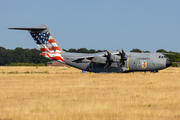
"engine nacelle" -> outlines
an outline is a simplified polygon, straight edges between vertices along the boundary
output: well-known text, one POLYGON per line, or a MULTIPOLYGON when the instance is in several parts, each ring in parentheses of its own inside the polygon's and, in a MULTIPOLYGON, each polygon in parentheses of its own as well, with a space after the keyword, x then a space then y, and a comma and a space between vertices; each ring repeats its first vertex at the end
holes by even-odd
POLYGON ((107 59, 106 57, 99 56, 95 56, 92 60, 93 63, 96 63, 105 64, 107 59))
MULTIPOLYGON (((106 63, 107 59, 106 57, 99 56, 95 56, 92 60, 93 63, 97 63, 104 64, 106 63)), ((121 57, 117 55, 112 55, 111 58, 113 60, 113 64, 114 63, 120 62, 121 57)))
POLYGON ((112 58, 114 63, 119 62, 120 62, 121 57, 118 55, 111 55, 111 59, 112 58))

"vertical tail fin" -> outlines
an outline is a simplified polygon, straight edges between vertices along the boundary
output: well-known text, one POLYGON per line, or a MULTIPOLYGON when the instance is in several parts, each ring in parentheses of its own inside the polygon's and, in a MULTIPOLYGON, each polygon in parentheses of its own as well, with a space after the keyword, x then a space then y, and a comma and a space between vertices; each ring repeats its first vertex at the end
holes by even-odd
POLYGON ((62 50, 61 49, 54 38, 50 31, 48 27, 48 25, 39 25, 41 26, 37 26, 32 28, 8 28, 11 29, 24 30, 28 30, 28 31, 31 35, 38 46, 42 53, 40 55, 51 59, 53 60, 57 60, 57 61, 65 63, 63 62, 65 62, 63 57, 61 56, 61 52, 62 50))

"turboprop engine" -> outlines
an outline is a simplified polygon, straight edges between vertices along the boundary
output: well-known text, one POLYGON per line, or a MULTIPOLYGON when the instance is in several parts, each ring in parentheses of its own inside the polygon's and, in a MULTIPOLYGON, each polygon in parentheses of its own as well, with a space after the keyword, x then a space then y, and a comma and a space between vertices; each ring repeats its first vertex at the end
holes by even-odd
POLYGON ((92 60, 93 63, 106 64, 107 60, 108 61, 115 63, 117 63, 115 62, 119 63, 121 59, 121 57, 117 55, 111 55, 111 59, 110 57, 109 61, 107 57, 97 56, 95 56, 92 60))
POLYGON ((101 64, 105 64, 104 69, 106 69, 106 72, 108 70, 112 63, 117 63, 117 66, 123 67, 125 63, 125 62, 127 59, 125 56, 125 51, 124 53, 123 49, 121 53, 120 50, 118 55, 111 55, 111 52, 107 51, 107 54, 104 54, 104 56, 95 56, 92 60, 93 63, 101 64))
POLYGON ((106 72, 108 70, 112 63, 117 63, 117 66, 120 66, 121 68, 125 65, 125 61, 128 59, 125 57, 125 52, 123 50, 123 48, 121 53, 120 50, 118 55, 111 55, 111 52, 107 51, 107 55, 105 54, 106 59, 107 57, 106 64, 104 67, 105 70, 106 68, 106 72))

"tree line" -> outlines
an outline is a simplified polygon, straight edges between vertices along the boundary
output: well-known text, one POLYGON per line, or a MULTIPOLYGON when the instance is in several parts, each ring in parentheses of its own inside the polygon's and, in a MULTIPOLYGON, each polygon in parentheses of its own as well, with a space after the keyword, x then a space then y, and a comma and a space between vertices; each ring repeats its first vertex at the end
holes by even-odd
POLYGON ((105 52, 107 50, 98 50, 96 51, 95 49, 91 49, 89 50, 85 48, 81 48, 76 50, 77 49, 71 48, 69 50, 63 49, 64 51, 69 52, 82 53, 92 53, 105 52))
POLYGON ((40 56, 41 51, 36 49, 26 49, 20 48, 18 47, 13 50, 9 49, 5 49, 4 47, 0 47, 0 66, 4 65, 8 65, 12 63, 34 63, 36 64, 45 63, 49 61, 50 61, 50 60, 42 56, 40 56))
MULTIPOLYGON (((71 52, 82 53, 95 53, 102 52, 106 52, 106 50, 98 50, 96 51, 95 49, 91 49, 89 50, 85 48, 81 48, 76 50, 77 49, 72 48, 68 50, 64 49, 63 50, 67 52, 71 52)), ((146 53, 150 53, 150 51, 142 51, 139 49, 134 49, 129 52, 137 52, 141 53, 142 52, 146 53)), ((117 49, 117 51, 118 51, 118 50, 117 49)))
MULTIPOLYGON (((12 63, 30 63, 39 64, 49 62, 50 60, 42 56, 40 56, 41 51, 37 49, 25 49, 18 47, 13 50, 4 48, 0 46, 0 66, 5 65, 12 65, 12 63)), ((180 53, 176 52, 168 51, 163 50, 165 49, 160 49, 155 52, 167 53, 169 53, 164 55, 172 61, 180 61, 180 53)), ((103 52, 107 50, 101 50, 89 49, 89 50, 85 48, 76 49, 72 48, 68 50, 64 49, 63 50, 67 52, 85 53, 94 53, 103 52)), ((139 49, 134 49, 129 52, 138 52, 140 53, 143 52, 139 49)), ((149 53, 151 51, 142 51, 145 53, 149 53)))

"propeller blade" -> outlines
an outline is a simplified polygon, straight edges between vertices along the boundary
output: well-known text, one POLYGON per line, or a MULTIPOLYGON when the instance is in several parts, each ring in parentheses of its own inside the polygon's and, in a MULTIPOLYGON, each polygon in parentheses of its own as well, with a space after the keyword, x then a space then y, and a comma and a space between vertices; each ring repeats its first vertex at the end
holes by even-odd
POLYGON ((106 68, 106 72, 107 72, 111 65, 111 62, 110 65, 106 68))
POLYGON ((125 53, 123 49, 122 50, 123 58, 125 55, 125 53))
POLYGON ((119 53, 121 57, 120 62, 119 61, 118 66, 123 67, 125 65, 125 61, 128 59, 125 57, 125 53, 123 49, 122 50, 121 48, 122 52, 119 51, 119 53))
POLYGON ((111 51, 110 53, 107 49, 107 55, 108 53, 107 58, 110 59, 111 55, 111 51))
POLYGON ((104 71, 106 69, 107 72, 110 67, 112 63, 113 62, 107 62, 106 67, 105 65, 104 71))
POLYGON ((104 67, 104 71, 108 66, 109 62, 106 62, 106 65, 104 67))
POLYGON ((106 68, 106 71, 109 69, 113 61, 111 57, 111 51, 110 53, 107 49, 106 52, 107 50, 107 55, 105 54, 106 59, 107 57, 106 64, 104 67, 104 71, 106 68))

